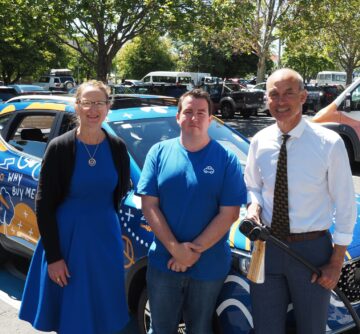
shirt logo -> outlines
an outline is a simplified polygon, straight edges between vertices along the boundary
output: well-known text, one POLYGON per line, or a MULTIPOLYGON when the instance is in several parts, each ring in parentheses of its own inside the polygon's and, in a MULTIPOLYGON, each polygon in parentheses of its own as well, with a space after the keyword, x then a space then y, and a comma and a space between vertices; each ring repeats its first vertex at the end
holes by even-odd
POLYGON ((213 167, 212 166, 208 166, 204 168, 203 171, 205 174, 214 174, 215 171, 213 167))

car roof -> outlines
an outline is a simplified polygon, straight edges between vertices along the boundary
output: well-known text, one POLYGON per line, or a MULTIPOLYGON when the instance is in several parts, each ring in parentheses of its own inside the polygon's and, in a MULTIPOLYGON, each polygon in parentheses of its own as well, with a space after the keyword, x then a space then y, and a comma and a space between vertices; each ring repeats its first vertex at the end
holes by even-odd
POLYGON ((6 86, 0 86, 0 90, 2 91, 15 92, 16 92, 16 89, 14 87, 6 86))
POLYGON ((107 116, 107 122, 114 122, 134 120, 156 118, 162 118, 175 117, 177 111, 177 107, 173 106, 148 106, 144 107, 140 107, 120 109, 111 109, 107 116))
POLYGON ((32 110, 43 111, 54 110, 61 111, 74 112, 74 107, 71 105, 63 103, 47 101, 28 101, 24 102, 6 103, 0 104, 0 115, 21 110, 32 110))
MULTIPOLYGON (((172 117, 176 116, 177 106, 155 106, 147 105, 149 106, 145 106, 117 109, 111 109, 106 120, 107 122, 126 121, 133 119, 138 119, 172 117)), ((29 110, 46 111, 53 110, 69 112, 75 112, 74 104, 62 103, 59 101, 47 101, 43 100, 41 101, 30 101, 7 103, 0 104, 0 115, 21 110, 29 110)))
POLYGON ((75 97, 59 95, 45 95, 39 94, 33 95, 28 94, 30 95, 21 95, 11 98, 4 103, 8 103, 20 102, 31 101, 41 101, 45 102, 46 101, 57 102, 64 103, 62 102, 73 104, 75 103, 75 97))
POLYGON ((36 85, 26 84, 10 84, 12 85, 8 85, 8 87, 12 87, 20 91, 20 92, 29 91, 44 91, 44 88, 40 86, 36 85))

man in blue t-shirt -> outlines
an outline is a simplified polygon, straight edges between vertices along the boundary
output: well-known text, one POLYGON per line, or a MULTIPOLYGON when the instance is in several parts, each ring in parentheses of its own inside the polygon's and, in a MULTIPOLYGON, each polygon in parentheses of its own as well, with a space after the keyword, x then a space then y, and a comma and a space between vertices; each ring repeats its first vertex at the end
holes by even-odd
POLYGON ((246 202, 246 190, 240 164, 236 156, 209 137, 208 131, 211 121, 211 100, 207 93, 198 89, 183 94, 179 101, 176 118, 181 130, 180 137, 158 143, 151 148, 147 156, 137 189, 137 193, 142 196, 142 207, 143 213, 155 236, 149 251, 149 263, 147 273, 147 285, 152 318, 150 334, 177 334, 177 328, 182 315, 186 324, 188 333, 205 334, 212 333, 211 324, 217 298, 230 267, 231 255, 227 239, 230 226, 239 217, 239 207, 246 202))

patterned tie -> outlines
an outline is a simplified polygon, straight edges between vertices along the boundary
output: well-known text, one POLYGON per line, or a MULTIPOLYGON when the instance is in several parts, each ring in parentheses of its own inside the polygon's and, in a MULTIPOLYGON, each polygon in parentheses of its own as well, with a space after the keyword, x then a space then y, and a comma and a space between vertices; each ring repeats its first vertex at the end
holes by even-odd
POLYGON ((275 183, 274 196, 273 212, 271 226, 271 233, 276 237, 284 241, 290 233, 289 219, 288 204, 288 191, 287 168, 287 157, 286 142, 290 136, 286 134, 282 135, 283 139, 279 154, 277 166, 276 179, 275 183))

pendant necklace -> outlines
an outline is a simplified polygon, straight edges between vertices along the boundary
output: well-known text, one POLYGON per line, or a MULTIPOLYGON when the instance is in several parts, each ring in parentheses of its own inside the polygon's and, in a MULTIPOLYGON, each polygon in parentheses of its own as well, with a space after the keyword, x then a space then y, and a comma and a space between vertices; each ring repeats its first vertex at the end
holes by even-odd
POLYGON ((94 167, 96 165, 96 161, 95 156, 98 149, 100 143, 97 144, 94 151, 93 155, 91 155, 87 146, 84 142, 82 142, 89 156, 88 164, 90 167, 94 167))

